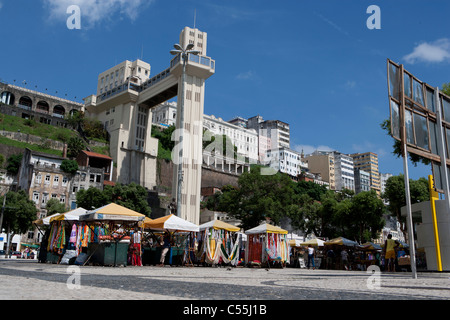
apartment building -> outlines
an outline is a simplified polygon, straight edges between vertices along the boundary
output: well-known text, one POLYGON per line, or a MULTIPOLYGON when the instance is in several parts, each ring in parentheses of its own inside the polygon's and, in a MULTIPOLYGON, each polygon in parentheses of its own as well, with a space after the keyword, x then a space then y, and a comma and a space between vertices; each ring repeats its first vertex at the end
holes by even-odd
POLYGON ((309 171, 314 174, 319 174, 325 182, 329 183, 329 190, 336 190, 336 180, 335 169, 334 156, 328 152, 316 151, 311 154, 306 156, 305 160, 308 165, 309 171))
POLYGON ((290 131, 289 124, 278 120, 264 120, 260 115, 249 118, 247 121, 247 128, 257 130, 258 135, 266 137, 270 139, 271 143, 270 149, 290 148, 290 131))
POLYGON ((381 193, 381 183, 379 171, 378 166, 378 157, 376 153, 371 152, 361 153, 350 154, 353 159, 355 169, 359 169, 369 173, 370 175, 370 186, 371 190, 375 190, 378 195, 382 194, 381 193))
POLYGON ((353 158, 346 154, 341 153, 336 151, 330 153, 334 157, 335 173, 336 191, 340 191, 344 189, 351 190, 355 191, 355 180, 354 171, 353 158))
POLYGON ((297 179, 299 175, 303 172, 308 170, 308 164, 303 161, 301 153, 291 149, 287 148, 280 148, 280 149, 267 150, 265 161, 262 163, 268 165, 271 167, 282 173, 288 174, 288 175, 297 179))
POLYGON ((355 193, 357 194, 361 192, 366 192, 371 190, 370 185, 370 174, 367 172, 358 168, 355 168, 354 170, 355 176, 354 174, 355 184, 355 193))

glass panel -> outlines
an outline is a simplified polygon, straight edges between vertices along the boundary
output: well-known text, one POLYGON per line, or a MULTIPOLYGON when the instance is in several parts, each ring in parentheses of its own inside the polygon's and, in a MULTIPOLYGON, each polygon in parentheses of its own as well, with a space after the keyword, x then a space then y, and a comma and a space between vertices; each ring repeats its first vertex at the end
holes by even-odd
POLYGON ((392 97, 398 100, 400 100, 400 75, 399 68, 393 64, 389 64, 389 92, 392 97))
POLYGON ((409 75, 405 72, 404 75, 404 92, 405 96, 412 98, 411 85, 411 79, 409 75))
POLYGON ((400 126, 399 109, 399 105, 395 102, 392 99, 391 101, 391 133, 393 137, 399 139, 400 141, 400 126))
POLYGON ((441 169, 440 164, 434 162, 432 164, 434 181, 435 185, 435 188, 439 190, 443 190, 442 183, 441 169))
POLYGON ((446 140, 445 145, 447 146, 446 149, 447 149, 446 151, 447 153, 446 152, 446 157, 449 158, 450 150, 449 151, 450 147, 449 149, 450 143, 450 130, 446 128, 445 129, 444 133, 445 131, 446 140))
POLYGON ((425 105, 424 100, 423 87, 421 83, 416 80, 413 80, 414 99, 414 100, 422 106, 424 106, 425 105))
POLYGON ((424 149, 429 150, 428 129, 427 123, 427 119, 424 117, 420 115, 416 114, 414 114, 414 128, 416 140, 416 146, 424 149))
POLYGON ((446 99, 442 97, 442 103, 443 115, 443 119, 448 122, 450 122, 450 102, 446 99))
POLYGON ((405 110, 405 121, 406 133, 407 143, 414 144, 413 124, 412 123, 412 112, 407 110, 405 110))
POLYGON ((435 122, 429 121, 430 132, 430 136, 431 152, 436 155, 439 155, 438 150, 439 150, 437 136, 438 138, 438 132, 437 127, 435 122))
POLYGON ((427 88, 426 92, 427 98, 427 105, 426 107, 431 111, 435 113, 436 112, 435 103, 435 97, 434 90, 427 88))

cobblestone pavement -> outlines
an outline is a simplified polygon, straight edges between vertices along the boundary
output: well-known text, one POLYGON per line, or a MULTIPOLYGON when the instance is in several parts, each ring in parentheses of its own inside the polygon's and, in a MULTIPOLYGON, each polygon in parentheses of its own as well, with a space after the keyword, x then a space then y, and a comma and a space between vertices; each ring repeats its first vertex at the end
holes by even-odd
POLYGON ((276 269, 252 268, 176 267, 157 267, 153 266, 135 267, 99 267, 87 266, 81 267, 50 264, 43 264, 28 260, 0 260, 0 300, 88 300, 92 299, 103 300, 235 300, 422 300, 450 300, 450 273, 418 273, 418 279, 412 279, 411 273, 383 273, 379 275, 358 271, 310 270, 294 268, 276 269))

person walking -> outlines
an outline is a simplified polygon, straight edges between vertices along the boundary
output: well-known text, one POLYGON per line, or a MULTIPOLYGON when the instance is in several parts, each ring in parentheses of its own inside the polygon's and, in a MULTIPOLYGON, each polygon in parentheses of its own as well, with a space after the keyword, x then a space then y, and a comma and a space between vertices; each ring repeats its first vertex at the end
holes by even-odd
POLYGON ((315 263, 314 259, 315 255, 315 250, 313 246, 311 245, 309 245, 308 248, 308 259, 307 266, 308 270, 310 267, 310 263, 312 260, 312 265, 314 271, 315 268, 315 263))
POLYGON ((348 252, 344 248, 341 252, 341 258, 342 264, 346 271, 347 269, 348 271, 348 252))
POLYGON ((390 272, 395 272, 395 265, 396 251, 394 250, 400 246, 400 242, 396 240, 392 239, 392 235, 390 234, 389 234, 386 241, 384 246, 385 260, 387 267, 387 271, 390 272))
POLYGON ((164 234, 163 240, 160 243, 162 247, 160 261, 159 267, 163 267, 165 262, 165 258, 170 249, 171 245, 171 236, 169 232, 167 230, 164 234))

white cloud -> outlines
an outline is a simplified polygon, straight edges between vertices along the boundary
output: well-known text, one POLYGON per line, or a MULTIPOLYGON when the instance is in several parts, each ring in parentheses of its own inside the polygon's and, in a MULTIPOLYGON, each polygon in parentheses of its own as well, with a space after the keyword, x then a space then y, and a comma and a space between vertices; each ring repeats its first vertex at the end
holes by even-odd
POLYGON ((298 152, 302 152, 306 155, 310 154, 317 150, 320 151, 335 151, 335 149, 328 146, 322 145, 317 146, 305 145, 295 145, 293 149, 298 152))
POLYGON ((411 63, 412 64, 418 61, 437 63, 443 62, 450 59, 450 39, 445 38, 429 43, 425 42, 418 45, 414 48, 413 52, 403 57, 407 63, 411 63))
POLYGON ((236 79, 243 80, 247 80, 251 79, 255 77, 255 73, 254 72, 250 70, 251 71, 243 72, 241 73, 236 76, 236 79))
POLYGON ((155 0, 43 0, 45 5, 50 9, 50 19, 61 20, 66 20, 69 16, 66 11, 69 6, 74 5, 78 5, 81 10, 81 18, 83 23, 83 27, 91 27, 98 23, 111 18, 114 14, 118 13, 125 16, 133 21, 137 18, 142 8, 152 3, 155 0))
POLYGON ((346 88, 348 89, 352 89, 356 87, 356 82, 351 80, 348 80, 345 85, 346 88))

